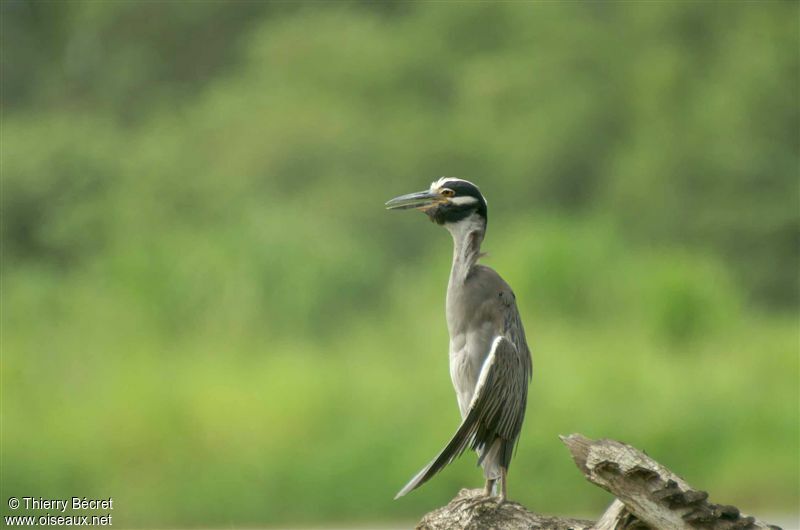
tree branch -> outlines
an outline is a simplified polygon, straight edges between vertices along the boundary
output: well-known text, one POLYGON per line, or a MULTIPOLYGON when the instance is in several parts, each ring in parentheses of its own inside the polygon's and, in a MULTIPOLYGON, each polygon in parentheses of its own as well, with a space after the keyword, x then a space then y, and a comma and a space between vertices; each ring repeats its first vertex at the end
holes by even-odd
MULTIPOLYGON (((694 530, 699 529, 713 530, 778 529, 741 513, 736 507, 709 503, 707 492, 692 489, 688 483, 665 467, 632 446, 610 439, 591 440, 579 434, 560 437, 570 451, 577 466, 589 481, 612 493, 618 499, 608 510, 618 512, 617 524, 624 524, 628 526, 605 526, 596 528, 611 529, 636 528, 630 524, 644 524, 655 529, 694 530), (640 522, 628 520, 618 502, 640 522)), ((600 520, 605 525, 611 524, 613 517, 608 513, 600 520)))

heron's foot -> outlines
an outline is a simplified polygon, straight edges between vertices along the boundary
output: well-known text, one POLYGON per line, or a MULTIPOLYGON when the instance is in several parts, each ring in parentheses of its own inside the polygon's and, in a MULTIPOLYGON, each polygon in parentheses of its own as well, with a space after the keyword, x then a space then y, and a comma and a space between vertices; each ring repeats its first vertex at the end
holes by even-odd
POLYGON ((498 507, 505 503, 507 499, 505 493, 504 488, 498 488, 497 481, 501 479, 487 479, 483 493, 487 500, 491 500, 496 501, 498 507), (495 489, 499 490, 496 495, 495 489))
POLYGON ((500 489, 500 499, 499 504, 501 505, 506 502, 507 496, 507 468, 501 466, 500 489))
POLYGON ((493 492, 494 486, 496 480, 494 479, 487 479, 486 482, 485 486, 484 493, 485 496, 490 498, 493 496, 493 492))

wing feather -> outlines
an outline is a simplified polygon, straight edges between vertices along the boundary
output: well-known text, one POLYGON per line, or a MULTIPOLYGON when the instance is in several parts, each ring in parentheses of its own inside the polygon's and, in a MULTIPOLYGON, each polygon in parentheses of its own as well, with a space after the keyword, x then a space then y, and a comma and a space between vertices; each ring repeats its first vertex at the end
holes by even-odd
POLYGON ((494 338, 490 352, 484 361, 468 412, 456 432, 442 451, 426 466, 416 474, 395 498, 401 497, 420 486, 463 453, 468 448, 474 449, 483 455, 498 436, 504 439, 513 445, 518 437, 524 417, 527 394, 527 380, 530 374, 523 359, 530 356, 527 351, 521 356, 512 342, 504 336, 499 335, 494 338))

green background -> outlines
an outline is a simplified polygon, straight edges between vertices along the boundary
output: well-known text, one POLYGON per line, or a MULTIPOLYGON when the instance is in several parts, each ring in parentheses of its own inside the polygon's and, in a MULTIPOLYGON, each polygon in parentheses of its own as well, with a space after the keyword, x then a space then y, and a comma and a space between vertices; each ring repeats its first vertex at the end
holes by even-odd
POLYGON ((395 502, 392 496, 447 440, 460 421, 448 373, 444 301, 451 251, 450 235, 415 212, 385 212, 383 202, 447 174, 474 180, 489 200, 485 260, 514 286, 535 360, 528 415, 510 477, 510 496, 538 512, 596 516, 612 498, 584 481, 556 436, 573 432, 620 439, 640 447, 719 501, 756 514, 798 511, 798 259, 799 47, 797 2, 497 2, 48 2, 2 1, 2 515, 9 495, 115 497, 115 527, 269 526, 407 524, 483 478, 468 454, 419 491, 395 502))

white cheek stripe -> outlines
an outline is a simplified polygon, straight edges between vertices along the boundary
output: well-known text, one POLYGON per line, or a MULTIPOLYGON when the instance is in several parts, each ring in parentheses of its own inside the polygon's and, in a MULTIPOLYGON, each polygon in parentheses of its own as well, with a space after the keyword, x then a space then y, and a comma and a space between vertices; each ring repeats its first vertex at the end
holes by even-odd
POLYGON ((461 196, 455 197, 450 199, 450 202, 457 205, 464 205, 477 203, 478 199, 474 197, 470 196, 461 196))

